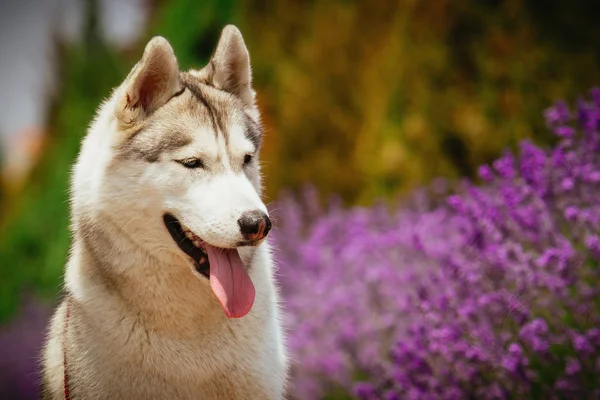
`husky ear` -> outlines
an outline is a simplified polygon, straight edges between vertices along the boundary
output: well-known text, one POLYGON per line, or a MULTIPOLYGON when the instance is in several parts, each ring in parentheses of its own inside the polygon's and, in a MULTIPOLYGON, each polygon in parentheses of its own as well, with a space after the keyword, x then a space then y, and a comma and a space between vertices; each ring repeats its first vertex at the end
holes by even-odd
POLYGON ((231 93, 241 99, 246 107, 251 108, 254 106, 254 100, 255 94, 251 86, 252 77, 251 74, 250 57, 241 33, 237 27, 233 25, 227 25, 222 32, 214 54, 208 66, 212 71, 211 83, 216 87, 231 93))
POLYGON ((129 125, 138 122, 166 103, 173 95, 180 91, 179 68, 173 49, 165 38, 158 36, 151 39, 147 44, 142 58, 129 74, 122 86, 116 112, 117 118, 123 123, 129 125))

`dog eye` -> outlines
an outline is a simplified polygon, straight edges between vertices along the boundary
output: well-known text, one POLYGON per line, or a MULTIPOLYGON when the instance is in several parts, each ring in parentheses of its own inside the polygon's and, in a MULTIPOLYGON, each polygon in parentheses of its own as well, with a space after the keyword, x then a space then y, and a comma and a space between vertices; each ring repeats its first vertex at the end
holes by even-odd
POLYGON ((252 155, 248 154, 246 155, 245 156, 243 161, 244 165, 248 165, 252 160, 252 155))
POLYGON ((204 168, 203 164, 201 160, 196 158, 191 158, 189 159, 188 159, 177 161, 185 167, 189 169, 204 168))

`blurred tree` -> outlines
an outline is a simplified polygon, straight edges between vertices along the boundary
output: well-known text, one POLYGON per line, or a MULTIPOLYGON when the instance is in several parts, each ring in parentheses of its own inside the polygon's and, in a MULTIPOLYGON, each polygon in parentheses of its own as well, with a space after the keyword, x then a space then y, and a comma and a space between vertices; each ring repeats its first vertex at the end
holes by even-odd
MULTIPOLYGON (((0 175, 0 210, 3 209, 3 205, 5 197, 5 185, 3 175, 1 172, 0 175)), ((0 140, 0 172, 4 167, 4 154, 2 146, 2 142, 0 140)), ((0 131, 0 137, 2 137, 2 133, 0 131)))
POLYGON ((215 47, 222 28, 228 23, 233 23, 239 21, 239 0, 206 0, 201 2, 193 0, 172 0, 170 1, 160 1, 156 3, 155 17, 147 35, 146 40, 155 35, 162 35, 169 40, 175 51, 181 69, 200 68, 207 62, 215 47))
POLYGON ((564 55, 587 53, 597 58, 600 54, 600 32, 597 28, 597 22, 600 17, 600 11, 597 0, 579 0, 568 4, 559 0, 549 0, 542 2, 535 0, 524 0, 527 12, 532 18, 532 22, 541 36, 554 45, 564 55))
POLYGON ((58 290, 70 240, 68 228, 68 186, 70 167, 76 156, 80 141, 100 101, 124 76, 125 70, 116 54, 105 45, 97 29, 97 1, 87 0, 86 31, 82 43, 72 47, 60 44, 58 60, 59 101, 50 108, 47 151, 32 171, 30 179, 24 191, 10 201, 9 212, 1 228, 0 243, 0 280, 2 287, 0 294, 0 318, 6 317, 15 310, 24 290, 31 290, 53 297, 58 290))
POLYGON ((268 193, 274 197, 282 186, 296 187, 306 181, 314 182, 323 193, 338 192, 349 201, 370 202, 373 198, 400 193, 440 175, 448 177, 473 176, 476 166, 492 159, 508 146, 513 146, 521 138, 532 137, 539 142, 551 142, 544 130, 541 111, 559 97, 571 98, 599 81, 598 56, 599 33, 594 22, 599 17, 590 0, 569 4, 560 1, 542 2, 513 0, 432 2, 350 2, 343 0, 328 2, 309 1, 301 2, 244 0, 244 33, 250 46, 258 89, 269 130, 267 152, 268 193))

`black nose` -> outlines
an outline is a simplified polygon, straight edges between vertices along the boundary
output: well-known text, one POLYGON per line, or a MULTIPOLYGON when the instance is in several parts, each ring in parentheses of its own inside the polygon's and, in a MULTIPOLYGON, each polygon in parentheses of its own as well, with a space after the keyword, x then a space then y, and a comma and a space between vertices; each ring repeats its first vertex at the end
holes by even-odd
POLYGON ((271 228, 271 222, 268 216, 260 210, 252 210, 244 213, 238 220, 238 225, 240 226, 240 230, 242 234, 246 239, 255 241, 260 240, 267 236, 271 228))

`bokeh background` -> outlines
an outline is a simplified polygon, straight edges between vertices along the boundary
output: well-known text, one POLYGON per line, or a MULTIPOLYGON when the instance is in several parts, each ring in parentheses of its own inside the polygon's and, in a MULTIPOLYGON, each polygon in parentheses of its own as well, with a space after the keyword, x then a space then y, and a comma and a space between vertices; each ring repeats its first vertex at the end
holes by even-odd
MULTIPOLYGON (((175 0, 167 1, 116 0, 12 1, 0 1, 0 124, 2 176, 0 183, 0 399, 36 398, 37 358, 46 322, 58 294, 69 243, 67 198, 69 171, 84 132, 100 100, 121 81, 140 56, 147 39, 158 33, 172 43, 182 69, 202 66, 208 59, 224 24, 235 23, 241 30, 251 53, 255 85, 266 131, 262 155, 265 177, 265 199, 275 205, 284 193, 310 194, 308 203, 325 204, 333 195, 339 210, 373 209, 377 203, 398 204, 433 185, 439 199, 465 179, 482 185, 477 167, 500 158, 506 149, 516 150, 525 138, 548 150, 560 142, 547 126, 542 112, 559 99, 575 100, 600 82, 600 14, 595 0, 561 1, 514 0, 392 1, 175 0)), ((297 391, 299 398, 324 398, 328 392, 346 398, 371 395, 352 386, 337 366, 330 366, 330 377, 320 387, 297 391)), ((497 398, 534 398, 533 394, 506 393, 501 391, 497 398)), ((310 367, 296 366, 299 375, 310 376, 310 367)), ((315 220, 308 210, 298 213, 300 219, 315 220)), ((595 399, 594 385, 587 385, 584 393, 595 399)), ((443 398, 439 391, 434 395, 409 398, 443 398)), ((322 376, 328 369, 313 367, 322 376)), ((383 391, 370 398, 384 398, 383 391)))

